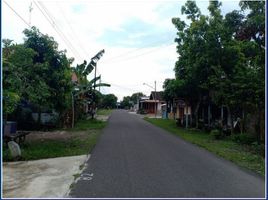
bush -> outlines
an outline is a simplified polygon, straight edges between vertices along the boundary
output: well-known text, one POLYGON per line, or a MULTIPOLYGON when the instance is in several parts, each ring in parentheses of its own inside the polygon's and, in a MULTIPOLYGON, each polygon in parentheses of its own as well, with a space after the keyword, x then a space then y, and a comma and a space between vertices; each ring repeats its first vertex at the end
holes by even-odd
POLYGON ((142 114, 147 114, 147 112, 143 109, 141 109, 137 111, 139 112, 137 113, 142 114))
POLYGON ((254 141, 256 142, 254 142, 250 145, 254 153, 255 151, 256 153, 261 155, 261 156, 265 157, 265 145, 263 144, 258 144, 258 142, 254 141))
POLYGON ((222 138, 222 136, 221 132, 217 129, 214 129, 210 131, 210 135, 215 139, 217 139, 217 140, 222 138))
POLYGON ((256 141, 256 139, 253 135, 247 134, 241 134, 237 135, 234 135, 232 139, 233 139, 233 141, 241 144, 245 144, 249 145, 256 141))

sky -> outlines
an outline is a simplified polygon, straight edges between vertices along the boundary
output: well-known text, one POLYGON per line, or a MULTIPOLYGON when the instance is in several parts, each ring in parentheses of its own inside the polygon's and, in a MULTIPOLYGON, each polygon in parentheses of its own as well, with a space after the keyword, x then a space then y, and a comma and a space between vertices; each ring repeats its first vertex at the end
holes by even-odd
MULTIPOLYGON (((179 17, 185 19, 181 14, 180 10, 185 1, 165 0, 91 0, 43 0, 39 1, 33 0, 5 0, 2 4, 2 38, 12 39, 16 43, 22 43, 24 36, 22 32, 25 28, 29 28, 29 25, 35 26, 43 33, 51 36, 59 43, 59 50, 67 49, 67 56, 75 58, 73 65, 79 64, 86 60, 88 61, 101 50, 105 50, 103 57, 97 62, 97 75, 101 75, 103 82, 111 84, 111 87, 100 88, 100 91, 105 94, 114 93, 120 101, 125 96, 129 96, 136 92, 142 92, 148 96, 153 89, 156 80, 156 90, 161 92, 163 83, 166 78, 174 78, 175 75, 173 70, 179 55, 176 52, 176 45, 174 41, 176 34, 176 30, 170 19, 174 17, 179 17), (20 17, 17 16, 14 12, 15 11, 20 17)), ((226 0, 222 2, 222 10, 223 14, 239 8, 237 0, 226 0)), ((197 4, 203 14, 207 14, 208 1, 197 1, 197 4)), ((93 72, 88 78, 89 80, 93 78, 93 72)))

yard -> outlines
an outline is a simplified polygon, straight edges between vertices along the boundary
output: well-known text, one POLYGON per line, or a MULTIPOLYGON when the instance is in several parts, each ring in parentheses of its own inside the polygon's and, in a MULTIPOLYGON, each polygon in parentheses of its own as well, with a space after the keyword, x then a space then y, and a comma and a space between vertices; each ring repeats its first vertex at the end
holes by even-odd
MULTIPOLYGON (((47 132, 34 131, 26 137, 26 141, 20 145, 22 155, 20 160, 32 160, 48 158, 68 156, 82 155, 90 153, 94 147, 102 130, 105 126, 107 122, 93 119, 94 120, 81 120, 76 123, 73 129, 60 130, 47 132)), ((3 161, 13 161, 9 154, 6 146, 4 144, 3 151, 3 161)))
POLYGON ((265 160, 263 156, 261 156, 257 146, 249 145, 245 145, 239 144, 231 140, 231 138, 225 138, 220 140, 216 140, 212 138, 209 134, 201 131, 195 130, 186 130, 182 128, 178 128, 174 120, 156 119, 149 118, 145 118, 145 120, 168 131, 169 132, 178 136, 187 141, 197 145, 208 150, 209 151, 218 155, 237 164, 238 166, 243 167, 256 172, 264 176, 265 174, 265 160))

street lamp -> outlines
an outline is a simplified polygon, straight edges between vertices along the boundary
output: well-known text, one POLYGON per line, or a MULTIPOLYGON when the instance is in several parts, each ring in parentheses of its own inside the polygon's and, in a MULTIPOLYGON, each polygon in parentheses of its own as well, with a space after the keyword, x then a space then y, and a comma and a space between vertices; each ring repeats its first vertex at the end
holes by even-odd
POLYGON ((74 93, 75 91, 79 91, 79 88, 75 86, 74 89, 74 91, 71 91, 72 99, 72 129, 74 126, 74 112, 75 114, 74 109, 74 95, 75 97, 74 93))
POLYGON ((143 85, 145 85, 155 90, 155 95, 153 95, 155 103, 155 119, 157 115, 157 110, 156 97, 156 81, 154 81, 155 85, 155 87, 154 88, 148 84, 147 83, 143 83, 143 85))

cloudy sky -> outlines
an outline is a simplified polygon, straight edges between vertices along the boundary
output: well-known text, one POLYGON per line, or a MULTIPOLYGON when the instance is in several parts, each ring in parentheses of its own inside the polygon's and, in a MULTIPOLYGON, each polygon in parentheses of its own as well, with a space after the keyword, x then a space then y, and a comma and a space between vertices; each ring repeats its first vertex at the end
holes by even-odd
MULTIPOLYGON (((48 0, 44 1, 18 0, 4 0, 7 2, 2 4, 2 38, 8 38, 13 40, 17 43, 23 42, 23 35, 22 31, 30 25, 35 26, 43 33, 48 34, 53 37, 59 44, 59 50, 66 49, 68 57, 75 57, 74 65, 85 60, 89 61, 98 51, 105 49, 105 53, 98 63, 97 74, 101 74, 102 78, 102 82, 111 83, 111 88, 101 88, 101 92, 106 93, 114 93, 120 100, 125 96, 130 95, 136 92, 142 92, 149 96, 151 88, 142 84, 145 83, 154 87, 154 81, 156 81, 158 91, 162 90, 162 84, 166 78, 174 78, 174 74, 173 70, 175 61, 177 60, 176 47, 174 40, 176 36, 176 30, 171 22, 172 17, 180 17, 184 19, 180 11, 185 2, 172 0, 165 1, 161 0, 69 0, 60 0, 56 1, 48 0), (31 4, 32 11, 28 12, 31 4), (19 15, 17 16, 14 11, 19 15)), ((235 9, 239 9, 237 1, 225 0, 223 3, 222 10, 224 14, 235 9)), ((208 1, 196 1, 203 14, 207 12, 208 1)))

